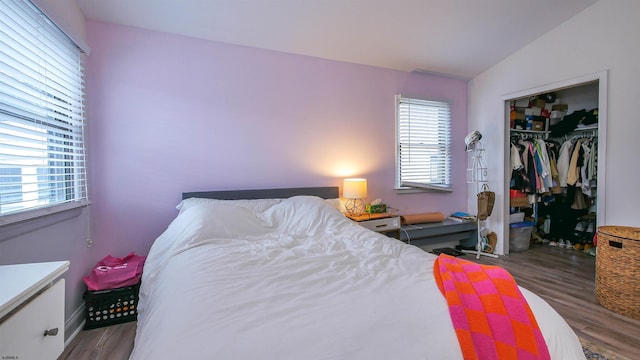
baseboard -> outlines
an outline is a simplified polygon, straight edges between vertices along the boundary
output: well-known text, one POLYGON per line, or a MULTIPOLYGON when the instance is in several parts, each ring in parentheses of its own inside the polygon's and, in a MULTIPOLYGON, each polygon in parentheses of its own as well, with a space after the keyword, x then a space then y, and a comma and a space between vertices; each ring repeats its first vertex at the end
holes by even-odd
POLYGON ((65 348, 79 333, 83 328, 85 323, 85 319, 84 312, 85 308, 84 303, 77 308, 65 322, 65 348))

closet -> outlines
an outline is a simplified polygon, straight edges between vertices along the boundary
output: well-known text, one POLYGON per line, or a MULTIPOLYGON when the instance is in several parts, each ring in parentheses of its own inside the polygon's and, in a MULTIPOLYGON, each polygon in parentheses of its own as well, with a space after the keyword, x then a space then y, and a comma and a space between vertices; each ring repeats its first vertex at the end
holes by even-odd
POLYGON ((600 80, 593 81, 518 97, 507 100, 509 137, 508 146, 509 162, 505 171, 509 180, 509 222, 520 221, 524 217, 534 223, 531 242, 542 242, 548 245, 583 250, 593 247, 592 240, 596 230, 598 214, 598 193, 600 164, 598 158, 604 159, 600 143, 601 117, 600 80))

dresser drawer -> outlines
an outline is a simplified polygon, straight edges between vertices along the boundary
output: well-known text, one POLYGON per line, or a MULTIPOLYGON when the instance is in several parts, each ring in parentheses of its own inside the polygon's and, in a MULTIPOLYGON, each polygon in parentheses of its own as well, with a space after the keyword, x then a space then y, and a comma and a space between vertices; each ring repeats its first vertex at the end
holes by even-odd
POLYGON ((64 300, 65 284, 64 279, 60 279, 53 285, 24 305, 0 324, 0 356, 9 359, 56 359, 64 351, 64 300), (57 334, 45 336, 45 331, 49 330, 52 334, 57 328, 57 334))
POLYGON ((358 224, 373 231, 380 232, 396 230, 400 229, 400 217, 391 217, 387 218, 376 219, 363 221, 358 222, 358 224))

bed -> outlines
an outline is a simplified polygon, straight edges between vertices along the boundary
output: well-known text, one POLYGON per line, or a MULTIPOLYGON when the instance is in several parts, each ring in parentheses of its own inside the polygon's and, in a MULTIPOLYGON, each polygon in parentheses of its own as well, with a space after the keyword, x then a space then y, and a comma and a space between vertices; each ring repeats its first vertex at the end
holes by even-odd
MULTIPOLYGON (((394 359, 463 359, 445 299, 434 281, 433 269, 436 256, 413 246, 366 229, 349 220, 339 210, 338 187, 185 193, 178 207, 179 213, 166 230, 154 242, 147 257, 141 285, 136 336, 131 359, 394 359)), ((520 289, 535 315, 552 359, 585 359, 578 338, 563 319, 543 299, 524 289, 520 289)))

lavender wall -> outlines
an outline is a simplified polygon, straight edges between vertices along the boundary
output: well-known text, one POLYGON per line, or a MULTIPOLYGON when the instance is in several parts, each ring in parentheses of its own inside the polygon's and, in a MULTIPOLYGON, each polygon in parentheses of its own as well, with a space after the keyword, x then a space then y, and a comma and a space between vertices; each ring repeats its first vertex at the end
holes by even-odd
POLYGON ((87 208, 78 209, 79 214, 71 218, 42 228, 43 218, 24 221, 21 225, 29 228, 33 231, 0 242, 0 265, 54 261, 70 261, 70 268, 62 277, 66 279, 65 294, 65 319, 67 320, 65 338, 69 337, 77 328, 84 319, 84 314, 75 312, 83 303, 82 295, 86 288, 82 279, 101 256, 102 252, 86 246, 86 240, 89 229, 88 224, 89 212, 87 208))
POLYGON ((370 198, 380 198, 403 213, 438 211, 446 213, 466 209, 465 169, 467 158, 462 146, 467 126, 467 83, 463 81, 416 73, 409 73, 212 42, 90 21, 87 25, 88 39, 92 52, 87 65, 88 106, 93 233, 96 248, 117 256, 133 251, 143 254, 176 214, 175 207, 182 191, 340 185, 345 176, 360 176, 368 179, 370 198), (453 109, 453 175, 455 191, 451 194, 394 194, 395 144, 394 94, 401 92, 412 96, 452 101, 453 109))

